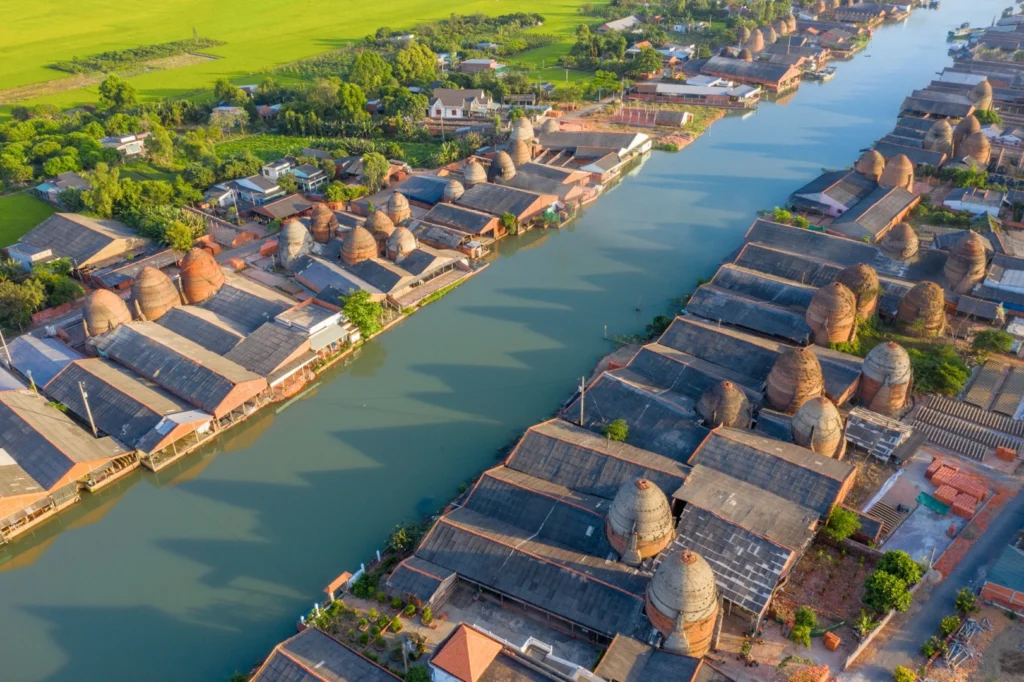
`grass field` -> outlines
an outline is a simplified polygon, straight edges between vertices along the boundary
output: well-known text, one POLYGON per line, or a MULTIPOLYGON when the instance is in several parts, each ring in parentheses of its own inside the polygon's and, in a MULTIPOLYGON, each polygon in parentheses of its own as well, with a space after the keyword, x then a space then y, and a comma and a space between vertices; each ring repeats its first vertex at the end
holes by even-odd
POLYGON ((0 198, 0 248, 9 246, 17 242, 19 238, 40 222, 56 211, 51 205, 28 194, 23 193, 0 198))
MULTIPOLYGON (((191 36, 193 28, 204 36, 224 41, 225 45, 207 51, 221 58, 181 68, 146 73, 130 79, 144 98, 179 96, 210 86, 217 77, 228 77, 239 84, 265 68, 335 49, 387 25, 395 29, 411 28, 417 21, 445 17, 451 14, 537 12, 547 19, 537 31, 566 36, 559 48, 564 49, 572 42, 572 33, 581 20, 576 10, 583 0, 452 0, 444 4, 420 0, 380 0, 370 8, 353 0, 310 0, 300 3, 235 0, 224 0, 213 6, 199 0, 178 0, 172 3, 154 3, 141 0, 83 0, 77 3, 5 3, 4 22, 0 23, 0 44, 7 58, 0 61, 0 90, 59 78, 61 73, 45 67, 52 61, 128 47, 178 40, 191 36)), ((38 100, 66 106, 96 101, 96 85, 48 96, 38 100)), ((530 61, 557 57, 558 50, 548 47, 526 56, 530 61)))
MULTIPOLYGON (((225 156, 248 150, 262 160, 267 162, 279 159, 288 154, 298 154, 302 148, 316 142, 319 138, 314 138, 280 135, 252 135, 215 144, 218 155, 225 156)), ((406 159, 412 166, 421 165, 426 158, 440 150, 440 145, 431 143, 399 142, 406 155, 406 159)))

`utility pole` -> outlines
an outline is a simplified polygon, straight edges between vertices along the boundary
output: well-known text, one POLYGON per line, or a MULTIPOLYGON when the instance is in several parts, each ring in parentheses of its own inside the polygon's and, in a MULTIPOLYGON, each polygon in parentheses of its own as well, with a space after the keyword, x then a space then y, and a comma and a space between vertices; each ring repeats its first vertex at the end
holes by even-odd
POLYGON ((78 384, 83 401, 85 409, 94 437, 98 437, 98 432, 93 418, 88 400, 88 396, 84 382, 79 381, 78 384))
POLYGON ((1 343, 5 355, 7 368, 11 368, 12 362, 10 354, 5 339, 3 335, 2 330, 0 330, 0 345, 1 343))
POLYGON ((580 405, 580 411, 579 426, 583 428, 584 422, 584 412, 585 390, 585 377, 581 377, 580 390, 580 397, 579 401, 580 405))

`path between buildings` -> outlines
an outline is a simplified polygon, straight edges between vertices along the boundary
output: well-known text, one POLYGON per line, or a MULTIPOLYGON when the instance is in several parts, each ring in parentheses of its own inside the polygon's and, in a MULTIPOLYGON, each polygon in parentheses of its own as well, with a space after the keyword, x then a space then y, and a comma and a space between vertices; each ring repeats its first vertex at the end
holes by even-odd
POLYGON ((872 659, 861 668, 839 677, 846 682, 891 682, 893 669, 899 664, 914 670, 923 661, 919 648, 936 631, 942 618, 952 612, 957 592, 965 585, 975 589, 982 584, 988 569, 997 559, 1002 549, 1024 525, 1024 494, 1017 494, 1006 506, 1002 513, 992 521, 964 558, 942 583, 929 589, 922 587, 915 598, 915 604, 901 629, 892 633, 872 659))

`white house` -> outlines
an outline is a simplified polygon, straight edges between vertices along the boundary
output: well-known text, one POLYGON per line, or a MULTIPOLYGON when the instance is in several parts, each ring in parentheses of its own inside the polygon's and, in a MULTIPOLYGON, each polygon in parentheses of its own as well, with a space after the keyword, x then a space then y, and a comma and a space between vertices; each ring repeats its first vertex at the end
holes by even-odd
POLYGON ((131 157, 145 154, 145 140, 149 135, 148 131, 141 133, 104 137, 100 139, 101 145, 105 148, 116 149, 123 157, 131 157))
POLYGON ((975 215, 988 214, 993 217, 997 217, 1005 201, 1005 194, 999 191, 974 188, 959 188, 951 191, 942 204, 952 210, 969 212, 975 215))
POLYGON ((286 194, 285 190, 277 185, 276 181, 271 180, 260 175, 255 175, 235 180, 230 182, 239 198, 255 205, 261 205, 273 199, 281 197, 286 194))
POLYGON ((285 159, 281 159, 276 161, 265 164, 261 169, 261 175, 266 178, 275 182, 284 175, 291 173, 292 167, 292 163, 285 159))
POLYGON ((429 115, 434 118, 451 119, 465 119, 475 115, 487 115, 492 101, 484 90, 456 89, 439 88, 434 90, 429 105, 429 115))
POLYGON ((1010 147, 1019 147, 1024 140, 1024 129, 992 124, 981 127, 982 134, 992 143, 1010 147))

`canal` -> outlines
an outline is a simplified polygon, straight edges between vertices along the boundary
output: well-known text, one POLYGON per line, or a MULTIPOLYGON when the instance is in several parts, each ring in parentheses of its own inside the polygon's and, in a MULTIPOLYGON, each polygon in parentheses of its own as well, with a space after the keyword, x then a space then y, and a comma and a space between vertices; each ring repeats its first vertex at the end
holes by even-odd
POLYGON ((603 334, 634 334, 736 248, 758 209, 769 209, 823 169, 850 166, 861 150, 892 127, 901 100, 948 64, 944 32, 963 21, 986 25, 1007 0, 947 0, 939 11, 918 10, 903 24, 883 27, 865 53, 839 66, 835 80, 827 84, 806 83, 787 102, 762 105, 757 114, 723 120, 681 154, 656 153, 569 229, 508 240, 484 273, 364 348, 352 362, 329 373, 300 400, 252 419, 213 446, 156 475, 135 475, 0 551, 0 679, 9 682, 84 680, 224 680, 236 669, 246 669, 285 636, 328 581, 372 554, 395 524, 437 509, 529 425, 549 416, 610 346, 603 334))

